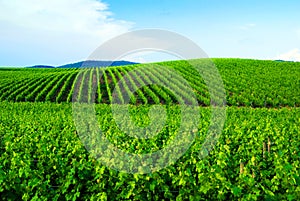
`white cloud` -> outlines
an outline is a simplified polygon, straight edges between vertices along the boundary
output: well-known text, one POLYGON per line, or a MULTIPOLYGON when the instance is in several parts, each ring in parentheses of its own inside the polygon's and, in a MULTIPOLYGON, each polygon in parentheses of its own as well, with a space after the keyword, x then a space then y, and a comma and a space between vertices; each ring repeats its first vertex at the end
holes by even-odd
POLYGON ((109 17, 113 14, 108 11, 108 5, 96 0, 2 0, 0 3, 0 21, 6 21, 24 28, 31 29, 35 29, 49 31, 55 31, 71 33, 75 31, 81 33, 88 33, 90 34, 104 36, 109 33, 115 34, 121 31, 127 30, 129 23, 122 21, 118 21, 109 17))
POLYGON ((250 24, 246 24, 244 25, 239 27, 239 29, 247 31, 245 30, 249 30, 255 27, 257 25, 253 23, 248 23, 250 24))
POLYGON ((1 36, 0 43, 3 48, 9 49, 17 54, 28 54, 28 52, 42 56, 41 54, 50 61, 51 59, 55 60, 55 56, 61 57, 61 61, 65 53, 65 58, 74 59, 79 59, 78 56, 86 57, 90 53, 103 42, 115 36, 127 31, 132 27, 133 23, 121 20, 117 20, 112 17, 113 15, 109 10, 108 5, 99 0, 0 0, 0 26, 2 27, 0 31, 1 36), (57 50, 59 55, 49 55, 56 52, 57 50), (26 46, 26 52, 20 48, 26 46))
POLYGON ((300 52, 299 48, 295 48, 285 53, 279 55, 274 59, 279 60, 294 61, 296 61, 300 62, 300 52))

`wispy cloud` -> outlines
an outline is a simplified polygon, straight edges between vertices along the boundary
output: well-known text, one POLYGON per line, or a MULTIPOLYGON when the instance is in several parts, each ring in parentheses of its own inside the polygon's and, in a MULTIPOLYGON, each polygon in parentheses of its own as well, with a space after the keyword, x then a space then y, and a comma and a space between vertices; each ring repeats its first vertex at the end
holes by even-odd
POLYGON ((250 24, 246 24, 244 25, 239 27, 240 30, 249 30, 255 27, 257 25, 253 23, 248 23, 250 24))
POLYGON ((6 0, 2 0, 0 3, 0 20, 4 22, 6 21, 24 28, 51 31, 67 32, 71 33, 75 31, 81 33, 98 34, 103 37, 107 34, 115 34, 128 28, 129 23, 111 18, 112 13, 108 11, 108 5, 100 1, 96 0, 38 0, 40 1, 32 0, 16 0, 12 1, 6 0))
POLYGON ((285 53, 278 55, 275 59, 290 61, 296 61, 300 62, 300 50, 299 48, 295 48, 285 53))
POLYGON ((29 52, 37 55, 47 57, 51 60, 51 53, 53 61, 55 56, 61 56, 66 58, 70 56, 69 52, 76 50, 78 55, 89 56, 85 54, 92 51, 102 42, 106 40, 129 30, 134 25, 130 22, 114 19, 113 14, 109 10, 109 6, 100 0, 0 0, 0 26, 2 27, 0 31, 1 37, 0 41, 2 48, 11 49, 19 55, 25 54, 29 52), (56 50, 66 55, 52 55, 56 50), (27 46, 26 51, 22 47, 27 46))

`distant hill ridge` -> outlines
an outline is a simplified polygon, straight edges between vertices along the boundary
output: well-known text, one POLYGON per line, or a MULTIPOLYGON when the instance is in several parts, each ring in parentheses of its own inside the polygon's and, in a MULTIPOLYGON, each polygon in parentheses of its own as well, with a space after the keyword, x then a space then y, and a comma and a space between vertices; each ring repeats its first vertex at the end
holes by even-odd
POLYGON ((89 60, 87 61, 82 61, 74 63, 64 65, 55 67, 56 66, 42 65, 37 65, 27 68, 69 68, 92 67, 99 67, 116 66, 121 66, 137 64, 139 63, 127 61, 103 61, 89 60))
POLYGON ((34 65, 36 66, 26 67, 29 68, 56 68, 54 66, 42 65, 34 65))

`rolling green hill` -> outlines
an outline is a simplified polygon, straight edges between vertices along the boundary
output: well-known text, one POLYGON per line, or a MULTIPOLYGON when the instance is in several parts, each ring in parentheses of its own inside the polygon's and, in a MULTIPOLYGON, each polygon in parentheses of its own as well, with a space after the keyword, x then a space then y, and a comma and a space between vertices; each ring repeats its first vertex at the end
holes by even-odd
MULTIPOLYGON (((204 80, 186 61, 174 61, 151 64, 142 64, 120 67, 72 69, 0 69, 0 200, 196 200, 300 200, 300 67, 300 63, 238 59, 213 59, 223 81, 227 100, 226 114, 219 113, 215 118, 211 117, 212 112, 216 107, 202 107, 210 105, 210 96, 204 80), (183 115, 184 108, 168 88, 157 85, 138 87, 150 81, 166 84, 173 87, 181 100, 192 93, 184 87, 191 86, 200 107, 186 107, 189 115, 183 115), (97 102, 91 111, 86 104, 71 104, 72 100, 85 103, 97 102), (130 104, 110 104, 117 98, 121 103, 125 103, 126 97, 130 97, 130 104), (140 161, 135 159, 149 155, 153 156, 140 161), (116 87, 119 81, 124 87, 116 87), (111 106, 115 107, 117 112, 113 113, 111 106), (74 105, 79 106, 81 110, 77 111, 74 105), (123 76, 128 76, 127 80, 121 80, 123 76), (153 112, 155 107, 162 109, 153 112), (157 107, 152 104, 162 104, 157 107), (128 113, 123 112, 128 108, 128 113), (154 155, 158 152, 163 154, 154 155), (137 137, 131 133, 141 136, 137 137)), ((194 65, 205 66, 207 60, 192 60, 194 65)), ((216 83, 215 76, 207 74, 212 83, 216 83)), ((213 86, 213 92, 222 92, 219 86, 213 86)))
MULTIPOLYGON (((152 64, 141 64, 121 67, 78 69, 26 69, 0 70, 0 101, 22 102, 26 101, 33 102, 42 102, 46 101, 57 102, 71 102, 74 88, 88 88, 81 86, 91 84, 94 88, 95 94, 89 93, 89 100, 98 103, 111 103, 113 90, 122 77, 129 72, 135 69, 134 73, 130 73, 129 80, 125 85, 128 85, 118 95, 121 101, 124 95, 131 95, 130 89, 144 83, 149 79, 153 81, 172 83, 180 88, 184 86, 177 79, 167 80, 168 71, 161 72, 151 68, 152 64)), ((268 61, 251 60, 243 59, 212 59, 218 69, 223 80, 226 92, 227 106, 275 107, 279 107, 283 106, 296 107, 300 106, 300 63, 268 61)), ((185 61, 174 61, 168 62, 157 63, 154 65, 164 66, 172 70, 175 70, 177 74, 187 80, 191 87, 200 105, 206 106, 210 105, 210 96, 207 87, 198 72, 185 61)), ((131 104, 178 103, 174 94, 165 88, 157 85, 152 85, 140 88, 131 99, 131 104)), ((199 65, 202 65, 203 60, 198 60, 199 65)))

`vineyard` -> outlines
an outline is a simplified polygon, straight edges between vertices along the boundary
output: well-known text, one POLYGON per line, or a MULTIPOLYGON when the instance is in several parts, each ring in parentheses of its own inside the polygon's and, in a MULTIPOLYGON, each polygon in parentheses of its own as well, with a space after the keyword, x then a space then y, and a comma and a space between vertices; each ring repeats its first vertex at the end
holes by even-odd
MULTIPOLYGON (((125 96, 130 96, 130 104, 172 104, 178 101, 172 92, 164 87, 155 84, 142 87, 137 90, 137 86, 141 86, 151 81, 158 83, 166 83, 176 85, 183 97, 187 96, 184 92, 184 84, 180 82, 180 78, 186 80, 192 89, 197 99, 199 105, 206 106, 210 106, 210 95, 205 83, 198 72, 185 61, 162 62, 155 65, 166 67, 163 71, 152 67, 153 64, 144 64, 121 67, 76 69, 28 69, 10 70, 8 69, 0 70, 1 81, 0 82, 0 101, 23 102, 72 102, 73 98, 74 88, 79 89, 87 85, 93 85, 95 93, 89 93, 89 97, 86 101, 109 104, 113 101, 113 92, 120 80, 124 86, 122 90, 117 90, 116 94, 119 100, 123 100, 125 96), (168 80, 167 75, 171 70, 175 71, 177 77, 168 80), (130 71, 127 82, 120 79, 130 71), (135 91, 134 95, 131 91, 135 91)), ((234 59, 213 59, 214 62, 223 80, 227 98, 226 102, 228 106, 271 107, 300 107, 300 63, 265 61, 234 59)))
MULTIPOLYGON (((300 200, 300 63, 250 60, 242 59, 213 59, 216 66, 223 80, 226 96, 226 120, 222 133, 214 147, 206 157, 200 158, 200 152, 210 126, 211 104, 210 95, 204 79, 185 61, 174 61, 151 64, 143 64, 118 67, 74 69, 18 69, 0 68, 0 199, 5 200, 196 200, 300 200), (94 103, 95 114, 100 128, 109 142, 119 149, 132 154, 143 154, 152 153, 169 146, 176 137, 183 123, 180 102, 193 103, 193 99, 189 95, 193 93, 200 107, 196 107, 199 118, 196 128, 186 132, 195 135, 194 141, 185 153, 176 161, 165 168, 150 173, 140 174, 131 174, 112 169, 96 160, 87 149, 78 135, 78 130, 74 122, 72 102, 87 103, 94 103), (166 122, 153 138, 135 138, 119 127, 117 120, 129 125, 121 112, 112 114, 112 105, 116 99, 121 103, 115 106, 121 110, 128 106, 132 121, 141 128, 151 125, 151 110, 155 104, 165 109, 166 122), (155 84, 146 85, 151 82, 164 83, 174 89, 179 96, 166 87, 155 84), (160 71, 156 66, 165 66, 160 71), (128 79, 122 79, 126 75, 128 79)), ((200 66, 203 60, 195 60, 200 66)), ((95 140, 90 146, 98 145, 95 140)), ((165 116, 162 111, 158 116, 165 116)), ((114 157, 109 161, 114 164, 114 157)), ((215 91, 221 90, 216 86, 215 91)))

